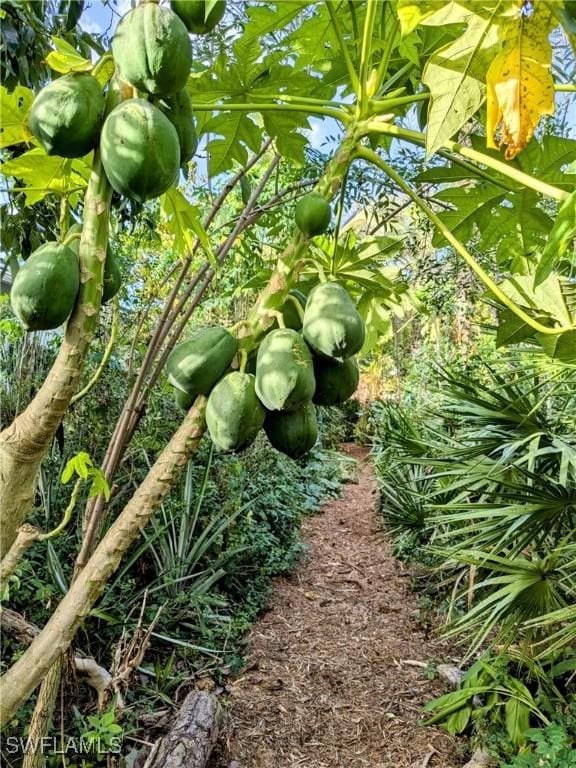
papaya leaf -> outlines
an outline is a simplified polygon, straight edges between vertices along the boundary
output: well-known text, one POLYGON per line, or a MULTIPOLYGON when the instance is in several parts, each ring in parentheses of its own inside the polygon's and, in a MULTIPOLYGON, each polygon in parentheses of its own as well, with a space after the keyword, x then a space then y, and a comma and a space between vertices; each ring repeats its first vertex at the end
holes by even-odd
POLYGON ((0 149, 29 141, 33 138, 26 124, 26 117, 34 98, 33 92, 27 88, 19 85, 10 94, 4 86, 0 86, 0 149))
POLYGON ((61 38, 54 36, 51 39, 56 49, 48 54, 46 58, 46 62, 50 68, 59 73, 66 74, 72 72, 90 72, 93 67, 92 62, 79 54, 68 42, 61 38))
POLYGON ((275 140, 275 147, 279 154, 292 160, 296 163, 302 165, 304 164, 305 156, 304 151, 307 145, 307 140, 300 132, 303 123, 307 123, 306 119, 302 120, 301 116, 291 112, 263 112, 263 119, 264 126, 269 136, 275 140))
POLYGON ((559 209, 557 216, 538 264, 535 276, 535 285, 538 285, 548 277, 561 260, 576 236, 576 192, 575 190, 559 209))
POLYGON ((534 329, 509 310, 503 309, 498 312, 498 325, 496 333, 496 348, 514 345, 526 340, 534 335, 534 329))
POLYGON ((516 275, 500 283, 501 290, 518 304, 534 311, 547 314, 562 325, 571 325, 573 321, 564 294, 562 282, 557 276, 551 275, 535 288, 532 275, 516 275))
POLYGON ((422 81, 430 89, 431 97, 428 114, 428 128, 426 136, 426 150, 429 157, 447 140, 451 139, 476 112, 484 101, 486 92, 484 78, 498 44, 498 23, 501 11, 510 5, 510 0, 499 0, 491 3, 473 6, 474 10, 459 2, 445 3, 443 8, 426 19, 425 24, 430 25, 466 24, 466 31, 454 40, 435 52, 425 65, 422 81))
POLYGON ((401 28, 402 38, 411 33, 416 27, 442 7, 446 5, 445 0, 398 0, 397 7, 397 12, 401 28))
POLYGON ((531 17, 519 13, 514 24, 509 24, 505 27, 501 50, 492 63, 487 74, 487 145, 493 148, 497 146, 495 138, 496 131, 501 128, 501 145, 506 145, 505 159, 512 159, 527 146, 542 115, 554 113, 554 83, 551 73, 552 50, 547 37, 553 25, 549 10, 536 3, 531 17))
POLYGON ((161 209, 165 217, 168 231, 173 237, 173 250, 180 255, 189 255, 192 251, 194 241, 193 234, 197 237, 201 244, 204 252, 211 265, 216 269, 217 263, 207 234, 201 222, 200 213, 197 207, 191 204, 177 188, 170 188, 160 199, 161 209))
POLYGON ((262 140, 262 129, 248 115, 239 112, 219 113, 203 126, 204 133, 218 134, 220 138, 211 139, 207 146, 209 157, 209 170, 211 175, 215 176, 233 167, 235 160, 243 167, 248 159, 248 149, 258 153, 262 140))
MULTIPOLYGON (((72 160, 55 156, 48 156, 42 148, 38 147, 4 163, 2 167, 4 175, 12 176, 23 183, 22 189, 25 194, 26 205, 31 206, 51 194, 68 195, 72 207, 77 204, 83 191, 87 185, 90 169, 89 163, 91 155, 81 158, 72 160)), ((11 189, 19 189, 18 186, 11 189)))
POLYGON ((72 478, 75 475, 85 480, 88 479, 89 474, 89 470, 93 467, 93 463, 88 453, 82 451, 71 458, 67 463, 61 475, 61 482, 66 485, 72 478))
POLYGON ((564 333, 555 335, 543 334, 535 334, 536 339, 547 356, 558 361, 572 364, 576 363, 576 331, 569 331, 564 333))

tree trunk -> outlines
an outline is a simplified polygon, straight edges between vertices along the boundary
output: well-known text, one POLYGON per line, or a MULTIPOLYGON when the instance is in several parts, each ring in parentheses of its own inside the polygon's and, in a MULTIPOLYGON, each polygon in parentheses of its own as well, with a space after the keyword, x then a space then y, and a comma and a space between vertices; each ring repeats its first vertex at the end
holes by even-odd
POLYGON ((186 698, 169 732, 156 743, 143 768, 205 768, 217 740, 220 721, 220 710, 216 697, 204 691, 192 691, 186 698))
POLYGON ((139 535, 182 472, 192 454, 197 448, 205 428, 204 415, 206 398, 200 397, 155 463, 145 479, 106 534, 83 570, 62 600, 45 626, 20 658, 0 679, 0 724, 5 724, 30 695, 58 657, 67 650, 78 628, 102 593, 109 578, 117 569, 125 552, 139 535))
POLYGON ((108 218, 111 190, 96 152, 85 198, 83 231, 79 249, 80 271, 80 290, 76 306, 67 324, 65 335, 56 360, 41 388, 30 404, 0 435, 0 560, 10 548, 33 503, 36 487, 37 474, 42 460, 50 448, 54 436, 80 382, 85 356, 96 327, 102 289, 103 271, 108 239, 108 218))

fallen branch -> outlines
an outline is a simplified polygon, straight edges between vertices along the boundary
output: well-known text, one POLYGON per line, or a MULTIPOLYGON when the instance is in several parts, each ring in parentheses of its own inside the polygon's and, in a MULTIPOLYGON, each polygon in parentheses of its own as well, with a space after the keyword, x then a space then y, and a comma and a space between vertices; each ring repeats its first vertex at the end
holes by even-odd
POLYGON ((207 692, 195 690, 186 697, 169 732, 155 744, 143 768, 205 768, 208 762, 217 739, 221 716, 217 699, 207 692))

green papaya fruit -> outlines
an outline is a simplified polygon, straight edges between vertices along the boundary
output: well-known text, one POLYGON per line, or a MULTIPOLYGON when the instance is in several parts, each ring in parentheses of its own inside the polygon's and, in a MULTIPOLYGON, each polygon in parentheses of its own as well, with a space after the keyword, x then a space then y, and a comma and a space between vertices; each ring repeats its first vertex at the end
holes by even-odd
POLYGON ((120 194, 142 203, 163 194, 175 183, 178 177, 180 162, 180 150, 177 133, 171 122, 157 107, 146 101, 139 99, 133 99, 120 104, 111 111, 103 125, 100 144, 103 167, 113 189, 120 194))
POLYGON ((77 256, 72 249, 57 242, 49 242, 34 251, 17 274, 12 285, 10 297, 12 308, 26 330, 31 331, 55 329, 64 323, 74 309, 80 286, 80 274, 77 256))
POLYGON ((194 123, 191 97, 185 87, 172 97, 167 97, 159 101, 157 105, 170 121, 176 130, 178 137, 180 148, 180 164, 181 166, 191 160, 197 150, 198 144, 198 139, 194 123))
POLYGON ((305 340, 316 353, 323 356, 343 360, 355 354, 362 348, 365 337, 365 327, 363 321, 347 291, 339 283, 330 281, 317 285, 309 294, 304 312, 303 333, 305 340))
POLYGON ((227 330, 219 326, 210 326, 196 329, 187 340, 176 345, 168 357, 166 365, 170 384, 192 396, 208 395, 214 386, 230 366, 237 350, 237 341, 227 330))
POLYGON ((265 411, 256 394, 255 387, 255 376, 238 371, 234 371, 223 377, 213 388, 208 399, 206 409, 206 422, 208 431, 216 449, 223 451, 238 451, 248 446, 253 442, 264 423, 265 411))
POLYGON ((112 41, 112 51, 117 68, 121 77, 137 89, 153 95, 169 96, 184 88, 188 79, 192 62, 191 42, 186 27, 182 21, 173 11, 154 2, 147 2, 139 5, 124 16, 118 25, 112 41))
POLYGON ((196 395, 191 395, 179 389, 175 388, 174 390, 175 400, 176 403, 179 408, 185 411, 188 411, 196 399, 196 395))
MULTIPOLYGON (((108 243, 104 267, 103 282, 103 290, 101 299, 101 303, 105 304, 117 295, 122 285, 122 278, 120 270, 109 243, 108 243)), ((69 229, 66 236, 67 238, 72 234, 82 234, 82 223, 75 223, 69 229)), ((78 257, 79 252, 80 238, 70 241, 69 246, 75 253, 78 257)))
POLYGON ((60 77, 42 89, 34 99, 28 119, 29 128, 48 154, 69 158, 83 157, 97 146, 105 107, 105 102, 101 86, 95 78, 86 73, 74 73, 60 77))
POLYGON ((207 3, 206 0, 172 0, 171 5, 174 12, 179 16, 186 26, 189 31, 196 34, 206 34, 213 30, 223 17, 225 12, 226 4, 225 0, 215 0, 215 2, 207 3))
POLYGON ((312 403, 308 402, 296 410, 288 412, 267 412, 264 428, 271 445, 277 450, 295 459, 300 457, 309 452, 315 446, 318 436, 318 431, 315 408, 312 403))
POLYGON ((316 386, 313 402, 318 405, 329 406, 340 404, 349 399, 357 389, 359 381, 359 369, 355 358, 348 358, 342 362, 314 356, 314 371, 316 386))
POLYGON ((267 409, 271 411, 282 410, 294 410, 313 398, 315 386, 312 358, 310 351, 299 333, 291 329, 272 330, 263 340, 258 351, 256 367, 256 393, 267 409))
POLYGON ((298 302, 303 310, 306 303, 306 296, 296 289, 291 289, 288 296, 280 309, 282 314, 285 327, 295 330, 300 330, 302 327, 302 320, 294 300, 298 302))
POLYGON ((295 219, 297 227, 302 233, 308 237, 312 237, 326 232, 330 224, 332 214, 330 205, 326 199, 317 193, 309 193, 300 199, 297 204, 295 210, 295 219))

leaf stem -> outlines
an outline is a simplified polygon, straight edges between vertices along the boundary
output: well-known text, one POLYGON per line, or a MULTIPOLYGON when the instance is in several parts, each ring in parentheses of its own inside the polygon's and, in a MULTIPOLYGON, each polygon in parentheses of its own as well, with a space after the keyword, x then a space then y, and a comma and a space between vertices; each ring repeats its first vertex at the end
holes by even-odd
POLYGON ((332 24, 348 73, 353 89, 357 95, 360 93, 360 82, 353 63, 350 54, 343 37, 337 17, 337 15, 333 7, 333 0, 326 0, 326 6, 330 16, 332 24))
POLYGON ((304 104, 273 104, 251 103, 194 103, 194 112, 219 111, 234 111, 253 112, 276 111, 286 111, 303 112, 309 114, 331 117, 345 124, 351 122, 351 117, 342 110, 304 104))
MULTIPOLYGON (((482 152, 461 145, 452 141, 443 141, 443 147, 456 154, 480 163, 541 194, 562 202, 568 199, 569 195, 565 191, 541 181, 526 173, 508 164, 482 152)), ((367 121, 364 125, 366 132, 377 132, 397 137, 424 146, 426 139, 425 134, 381 121, 367 121)))
POLYGON ((367 91, 369 72, 372 50, 372 41, 376 12, 377 4, 375 0, 367 0, 366 14, 363 32, 360 56, 360 67, 359 71, 360 87, 358 110, 358 115, 363 117, 366 113, 366 109, 369 95, 367 91))
MULTIPOLYGON (((386 42, 386 46, 383 52, 378 68, 376 81, 377 85, 377 91, 379 90, 387 74, 391 55, 393 49, 399 22, 395 14, 393 14, 390 28, 387 32, 386 42)), ((382 14, 384 18, 387 5, 388 4, 383 4, 382 14)))
POLYGON ((376 153, 364 147, 357 148, 356 156, 366 160, 380 168, 385 173, 404 191, 435 225, 445 238, 460 255, 474 272, 500 303, 504 305, 528 325, 538 332, 549 335, 555 335, 575 329, 575 326, 567 326, 552 328, 543 325, 534 319, 505 294, 488 274, 466 249, 434 211, 424 202, 403 178, 376 153))

